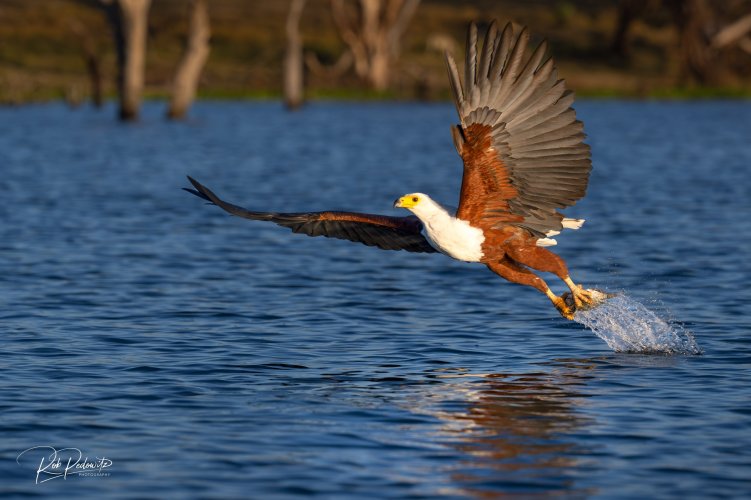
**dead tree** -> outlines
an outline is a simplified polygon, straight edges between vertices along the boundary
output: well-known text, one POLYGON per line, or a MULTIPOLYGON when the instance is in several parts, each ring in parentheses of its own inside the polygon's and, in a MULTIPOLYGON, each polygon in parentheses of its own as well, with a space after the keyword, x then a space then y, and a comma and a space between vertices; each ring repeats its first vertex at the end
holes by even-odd
POLYGON ((124 121, 132 121, 138 118, 144 82, 144 74, 148 20, 148 16, 151 0, 100 0, 106 11, 114 36, 118 62, 117 83, 119 98, 119 118, 124 121))
POLYGON ((389 85, 391 64, 399 57, 401 39, 419 4, 419 0, 359 0, 357 6, 345 5, 344 0, 331 0, 332 14, 340 35, 353 55, 355 72, 359 77, 367 82, 377 91, 384 91, 389 85))
POLYGON ((167 114, 170 119, 180 119, 184 118, 195 97, 201 73, 210 53, 210 20, 208 10, 207 0, 192 0, 190 7, 190 14, 189 31, 185 51, 177 69, 173 84, 171 98, 167 114))
POLYGON ((306 0, 292 0, 286 23, 286 33, 287 41, 284 62, 284 77, 283 88, 284 102, 287 108, 291 110, 297 109, 302 105, 304 98, 304 73, 302 43, 299 26, 306 0))

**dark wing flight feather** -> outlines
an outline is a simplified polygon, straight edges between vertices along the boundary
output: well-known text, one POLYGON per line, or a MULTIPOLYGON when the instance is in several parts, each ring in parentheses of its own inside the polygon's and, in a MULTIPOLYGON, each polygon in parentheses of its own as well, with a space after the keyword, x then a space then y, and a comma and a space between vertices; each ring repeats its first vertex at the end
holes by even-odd
POLYGON ((516 34, 510 23, 499 33, 494 22, 489 29, 478 61, 477 27, 472 23, 469 29, 465 62, 465 80, 462 84, 456 64, 450 54, 446 54, 450 82, 461 125, 452 131, 455 145, 464 162, 464 172, 458 217, 472 221, 483 227, 496 227, 506 224, 522 226, 540 237, 549 231, 561 231, 563 216, 556 210, 572 205, 585 194, 591 168, 590 149, 584 142, 583 127, 571 107, 574 97, 558 77, 553 59, 546 57, 547 45, 545 41, 527 56, 529 36, 525 28, 516 34))
POLYGON ((187 177, 195 189, 183 188, 187 191, 221 208, 232 215, 253 220, 269 221, 290 229, 294 232, 315 236, 322 236, 347 240, 387 250, 405 250, 411 252, 433 253, 437 252, 428 242, 422 234, 422 223, 415 216, 397 217, 347 212, 332 211, 301 213, 284 213, 251 211, 236 205, 223 201, 210 190, 191 177, 187 177))

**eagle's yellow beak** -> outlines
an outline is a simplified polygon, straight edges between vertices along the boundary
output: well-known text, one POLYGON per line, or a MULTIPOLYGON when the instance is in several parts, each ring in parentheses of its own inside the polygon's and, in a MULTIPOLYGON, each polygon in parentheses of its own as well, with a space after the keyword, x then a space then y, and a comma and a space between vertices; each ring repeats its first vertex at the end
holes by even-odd
POLYGON ((412 208, 418 204, 420 200, 419 196, 412 194, 408 194, 410 195, 405 195, 397 199, 394 203, 394 208, 408 208, 406 209, 412 208))

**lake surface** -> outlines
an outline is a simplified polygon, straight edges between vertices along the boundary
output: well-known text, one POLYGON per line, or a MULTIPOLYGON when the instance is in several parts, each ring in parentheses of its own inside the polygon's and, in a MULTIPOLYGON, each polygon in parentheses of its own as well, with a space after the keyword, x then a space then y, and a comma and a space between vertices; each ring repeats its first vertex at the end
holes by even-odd
POLYGON ((576 105, 593 149, 594 166, 588 196, 566 214, 588 219, 581 231, 562 233, 557 247, 578 282, 623 293, 692 333, 704 355, 617 354, 582 324, 561 319, 542 294, 501 280, 482 266, 459 263, 442 256, 387 252, 342 241, 293 235, 278 226, 234 218, 182 191, 189 173, 230 201, 259 210, 295 211, 349 209, 398 215, 391 202, 403 193, 420 191, 455 206, 462 170, 448 131, 456 116, 450 104, 314 104, 292 115, 275 103, 199 103, 189 123, 166 123, 160 103, 148 103, 141 124, 124 126, 114 122, 114 110, 69 109, 57 104, 0 109, 0 186, 4 198, 0 208, 0 497, 94 498, 484 498, 543 496, 578 498, 738 498, 751 496, 751 258, 751 102, 583 101, 576 105), (59 451, 62 466, 35 475, 52 450, 32 447, 76 448, 105 475, 56 477, 75 450, 59 451))

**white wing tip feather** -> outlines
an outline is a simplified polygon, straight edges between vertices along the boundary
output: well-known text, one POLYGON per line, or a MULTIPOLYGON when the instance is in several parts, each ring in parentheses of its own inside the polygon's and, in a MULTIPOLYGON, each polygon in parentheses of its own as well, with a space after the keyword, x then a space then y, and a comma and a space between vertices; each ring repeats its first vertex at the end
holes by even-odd
POLYGON ((563 228, 576 230, 582 227, 582 226, 586 219, 578 219, 564 218, 562 221, 563 228))
MULTIPOLYGON (((542 238, 537 240, 536 245, 541 247, 552 246, 557 245, 557 240, 548 237, 558 235, 561 231, 551 230, 545 233, 546 238, 542 238)), ((561 221, 563 228, 576 230, 582 227, 582 226, 586 219, 577 219, 565 218, 561 221)))
POLYGON ((544 247, 557 245, 557 241, 555 239, 547 238, 541 238, 543 239, 539 239, 536 241, 536 245, 540 247, 544 247))

